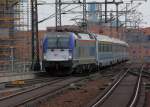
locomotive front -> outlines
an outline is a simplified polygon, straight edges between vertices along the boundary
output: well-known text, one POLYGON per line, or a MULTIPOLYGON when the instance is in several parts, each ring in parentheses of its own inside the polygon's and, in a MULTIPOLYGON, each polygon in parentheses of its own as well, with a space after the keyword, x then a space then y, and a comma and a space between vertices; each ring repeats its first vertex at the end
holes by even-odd
POLYGON ((43 44, 43 66, 47 72, 49 72, 51 74, 69 74, 71 73, 72 65, 73 50, 74 46, 74 41, 73 34, 69 32, 51 32, 47 33, 44 39, 43 44))

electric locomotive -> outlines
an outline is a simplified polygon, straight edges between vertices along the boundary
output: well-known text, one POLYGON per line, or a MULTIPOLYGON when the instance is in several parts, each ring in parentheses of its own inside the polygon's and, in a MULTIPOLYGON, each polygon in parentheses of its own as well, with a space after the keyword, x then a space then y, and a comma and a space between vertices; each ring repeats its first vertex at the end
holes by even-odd
POLYGON ((87 73, 96 71, 100 68, 104 66, 106 66, 119 62, 124 61, 128 59, 128 55, 127 51, 128 45, 126 42, 121 41, 118 39, 111 38, 107 36, 90 33, 80 32, 47 32, 44 38, 43 43, 43 59, 42 63, 45 70, 51 74, 62 74, 81 73, 87 73))
POLYGON ((92 70, 96 65, 96 40, 94 36, 87 33, 83 33, 67 32, 48 32, 45 37, 43 43, 43 65, 46 71, 50 73, 51 74, 64 73, 69 74, 73 72, 84 72, 87 70, 92 70))

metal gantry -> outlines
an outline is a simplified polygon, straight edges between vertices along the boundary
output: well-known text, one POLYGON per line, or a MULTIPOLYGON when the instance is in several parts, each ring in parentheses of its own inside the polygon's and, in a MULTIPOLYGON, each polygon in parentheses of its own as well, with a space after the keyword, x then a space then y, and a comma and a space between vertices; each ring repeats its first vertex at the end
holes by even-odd
MULTIPOLYGON (((63 2, 60 0, 55 0, 55 7, 56 5, 55 9, 56 7, 55 11, 55 15, 56 25, 56 29, 57 31, 59 27, 60 29, 62 24, 61 17, 61 13, 62 15, 61 10, 61 6, 64 5, 68 4, 69 5, 77 5, 78 4, 83 6, 83 19, 81 20, 83 20, 81 25, 84 31, 85 30, 86 32, 87 28, 87 9, 86 11, 87 7, 87 4, 95 4, 99 5, 102 10, 102 4, 105 4, 105 22, 106 24, 108 20, 107 17, 107 11, 108 13, 107 9, 107 5, 110 4, 119 4, 124 3, 122 1, 118 2, 117 2, 114 0, 110 2, 110 1, 105 0, 105 2, 86 2, 86 0, 84 0, 81 2, 80 0, 77 2, 64 2, 63 0, 63 2)), ((46 3, 49 4, 54 4, 52 3, 46 3)))

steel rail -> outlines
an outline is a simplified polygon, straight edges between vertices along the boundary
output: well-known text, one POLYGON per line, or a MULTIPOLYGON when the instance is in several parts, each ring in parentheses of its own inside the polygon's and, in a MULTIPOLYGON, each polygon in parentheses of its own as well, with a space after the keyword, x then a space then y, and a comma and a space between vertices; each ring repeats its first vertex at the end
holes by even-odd
POLYGON ((39 89, 49 85, 51 85, 58 82, 62 80, 63 79, 59 79, 58 78, 51 80, 48 82, 39 86, 26 90, 22 91, 19 92, 5 97, 1 97, 0 100, 1 101, 14 97, 18 95, 20 95, 28 92, 33 91, 37 89, 39 89))
POLYGON ((119 79, 109 90, 104 94, 106 95, 104 95, 95 103, 90 107, 96 107, 104 101, 110 94, 111 92, 112 94, 112 92, 118 85, 121 81, 122 79, 123 81, 123 79, 127 74, 129 72, 129 68, 119 79))
POLYGON ((139 94, 141 81, 142 77, 142 73, 143 71, 144 65, 143 65, 140 71, 140 73, 137 84, 136 89, 136 91, 133 96, 134 96, 133 99, 129 105, 129 107, 134 107, 138 98, 139 94))
MULTIPOLYGON (((68 86, 70 85, 68 84, 79 82, 77 81, 81 81, 88 78, 86 77, 82 78, 79 78, 67 83, 67 84, 55 89, 56 90, 45 92, 47 93, 43 93, 40 95, 34 96, 22 102, 20 102, 20 103, 15 105, 15 107, 21 106, 29 103, 33 101, 36 101, 37 99, 37 101, 41 98, 49 96, 53 96, 54 95, 58 93, 56 92, 59 92, 66 88, 68 86)), ((70 78, 65 79, 67 78, 63 79, 65 80, 72 79, 70 78)))
MULTIPOLYGON (((20 92, 16 94, 8 96, 4 98, 2 98, 1 97, 0 102, 4 102, 1 104, 0 105, 1 106, 6 107, 4 106, 9 106, 11 105, 13 107, 15 106, 16 107, 32 103, 34 100, 34 102, 38 101, 43 98, 47 98, 47 96, 50 97, 48 96, 52 96, 56 94, 64 89, 66 89, 69 84, 78 82, 79 81, 83 81, 81 80, 88 79, 86 78, 90 76, 85 76, 87 77, 79 77, 73 78, 71 77, 59 78, 59 80, 57 79, 58 80, 51 82, 53 83, 49 83, 45 84, 45 86, 42 85, 42 86, 27 90, 23 91, 25 92, 20 92), (17 100, 17 98, 23 98, 18 100, 20 100, 20 101, 16 103, 14 103, 12 102, 14 101, 16 102, 17 100), (38 90, 39 92, 39 94, 35 94, 38 93, 38 90), (32 92, 33 94, 31 97, 32 92), (44 90, 42 91, 40 91, 40 90, 44 90), (9 101, 8 103, 6 102, 9 101)), ((95 75, 91 75, 90 77, 94 76, 95 75)))

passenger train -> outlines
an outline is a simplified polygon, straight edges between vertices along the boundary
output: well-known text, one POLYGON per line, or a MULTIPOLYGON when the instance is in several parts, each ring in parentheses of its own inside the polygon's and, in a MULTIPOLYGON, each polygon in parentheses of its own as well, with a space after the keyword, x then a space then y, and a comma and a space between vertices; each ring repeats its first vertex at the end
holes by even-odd
POLYGON ((96 34, 92 33, 74 32, 47 32, 44 38, 43 43, 43 58, 42 63, 45 70, 51 74, 62 74, 81 73, 86 73, 93 72, 98 70, 102 67, 107 66, 121 62, 128 60, 128 47, 129 47, 127 43, 118 39, 113 38, 103 35, 96 34))

